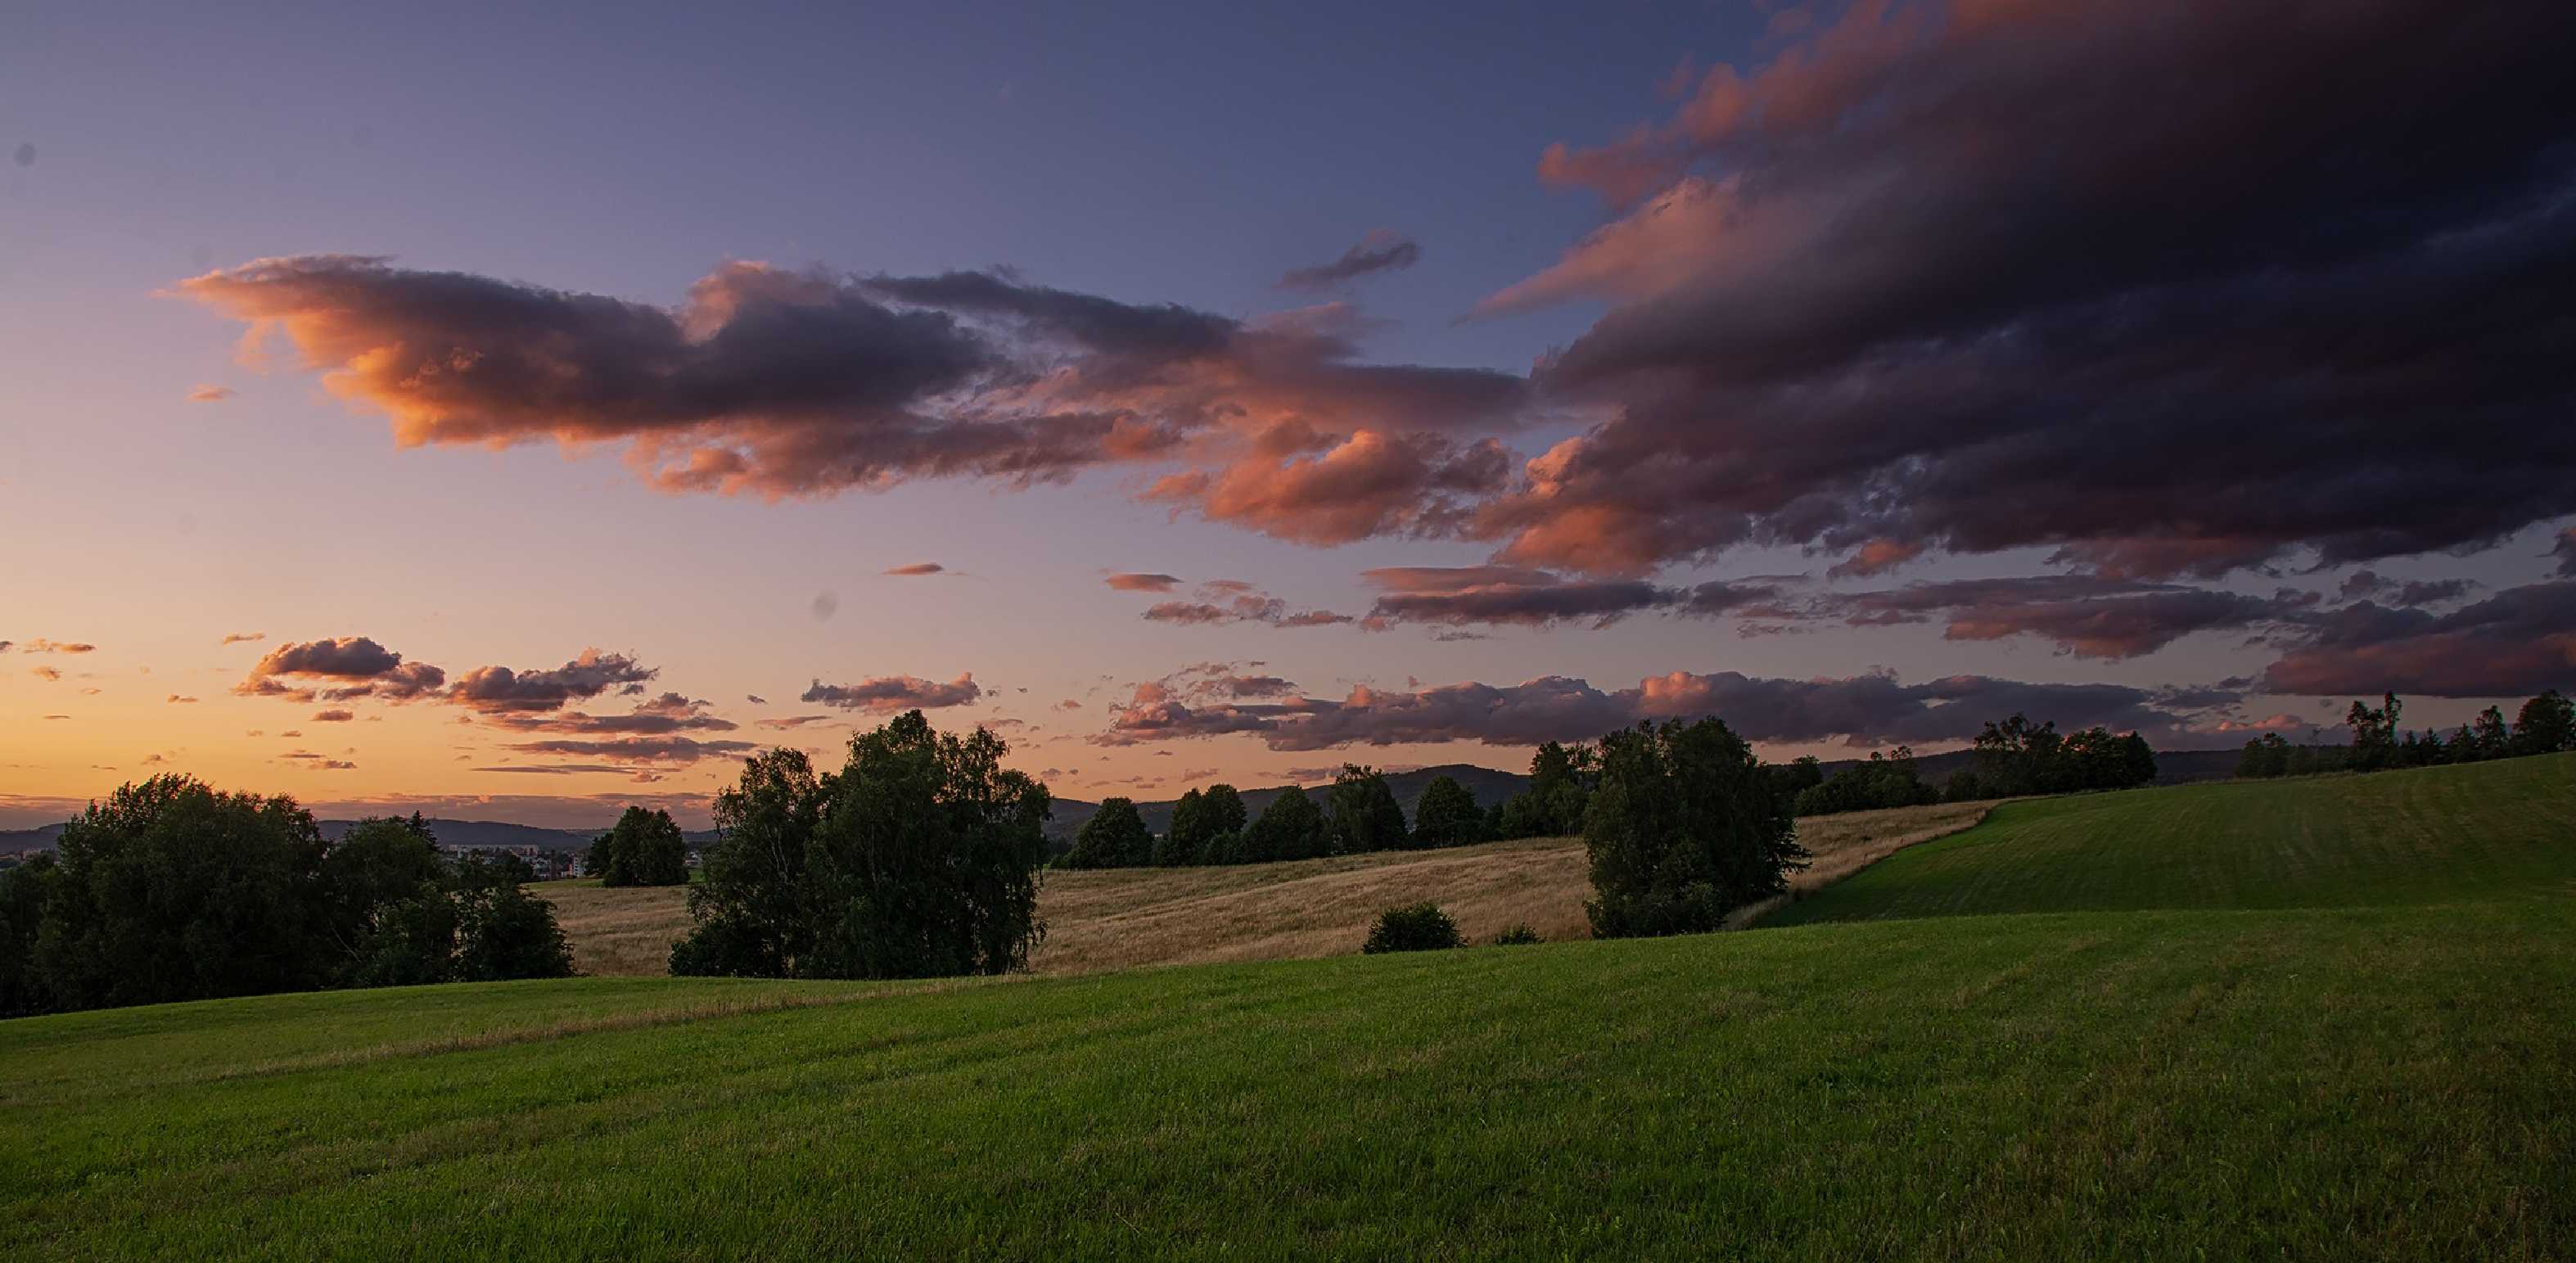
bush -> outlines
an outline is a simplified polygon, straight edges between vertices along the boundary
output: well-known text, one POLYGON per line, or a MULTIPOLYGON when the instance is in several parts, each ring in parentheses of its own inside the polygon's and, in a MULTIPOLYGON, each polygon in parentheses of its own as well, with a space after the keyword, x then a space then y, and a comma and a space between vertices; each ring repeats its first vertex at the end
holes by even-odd
POLYGON ((1382 913, 1363 946, 1363 954, 1460 948, 1463 942, 1452 919, 1434 903, 1426 901, 1387 909, 1382 913))
POLYGON ((673 973, 810 978, 884 978, 1001 973, 1022 967, 1044 928, 1035 919, 1036 867, 1046 853, 1047 790, 1025 774, 1000 767, 1005 743, 982 728, 965 738, 937 734, 917 709, 850 741, 847 761, 838 776, 818 777, 801 751, 780 748, 747 759, 738 785, 717 796, 718 843, 706 854, 701 881, 688 889, 693 929, 671 952, 673 973))
POLYGON ((1544 941, 1534 929, 1525 923, 1520 923, 1508 928, 1496 935, 1492 942, 1494 946, 1528 945, 1538 944, 1544 941))
POLYGON ((1714 718, 1686 725, 1677 720, 1610 734, 1600 743, 1600 780, 1587 812, 1584 833, 1596 897, 1586 908, 1598 937, 1644 936, 1715 930, 1731 908, 1784 892, 1788 872, 1804 867, 1805 852, 1794 841, 1794 823, 1751 747, 1714 718))

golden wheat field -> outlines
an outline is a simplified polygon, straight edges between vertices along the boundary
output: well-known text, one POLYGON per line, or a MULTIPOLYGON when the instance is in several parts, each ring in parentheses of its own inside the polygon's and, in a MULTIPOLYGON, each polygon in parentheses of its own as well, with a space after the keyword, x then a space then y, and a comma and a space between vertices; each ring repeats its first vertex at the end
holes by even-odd
MULTIPOLYGON (((1039 911, 1048 933, 1030 962, 1037 973, 1088 973, 1150 965, 1335 956, 1357 952, 1378 912, 1389 906, 1428 899, 1442 905, 1472 942, 1524 923, 1549 940, 1589 937, 1583 904, 1590 894, 1583 844, 1576 838, 1547 838, 1427 851, 1406 851, 1243 866, 1049 872, 1042 886, 1039 911)), ((688 929, 683 887, 613 889, 571 880, 534 887, 555 906, 581 972, 597 975, 664 974, 670 945, 688 929)), ((1793 898, 1831 883, 1904 846, 1956 832, 1981 820, 1992 804, 1945 804, 1805 819, 1798 834, 1814 860, 1791 881, 1793 898)), ((1739 912, 1734 924, 1749 924, 1782 900, 1739 912)))

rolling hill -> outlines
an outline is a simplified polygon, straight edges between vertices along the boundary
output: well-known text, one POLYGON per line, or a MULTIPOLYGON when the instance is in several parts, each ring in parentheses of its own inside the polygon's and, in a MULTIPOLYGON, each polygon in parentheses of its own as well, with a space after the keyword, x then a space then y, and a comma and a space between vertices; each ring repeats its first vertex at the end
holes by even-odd
POLYGON ((15 1257, 936 1255, 975 1256, 1745 1257, 2555 1259, 2576 1239, 2576 991, 2566 981, 2576 950, 2576 755, 2366 777, 2153 789, 2009 806, 1975 829, 1899 852, 1753 932, 1375 957, 1209 964, 1057 977, 885 984, 617 978, 288 995, 0 1022, 0 1248, 15 1257))

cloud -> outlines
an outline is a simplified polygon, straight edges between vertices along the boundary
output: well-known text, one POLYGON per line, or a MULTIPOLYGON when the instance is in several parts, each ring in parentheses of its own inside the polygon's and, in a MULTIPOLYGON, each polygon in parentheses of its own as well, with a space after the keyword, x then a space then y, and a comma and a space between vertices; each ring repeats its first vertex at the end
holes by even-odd
POLYGON ((62 677, 62 673, 55 667, 39 665, 28 669, 30 673, 40 679, 50 682, 58 682, 62 677))
POLYGON ((2563 578, 2576 578, 2576 527, 2570 527, 2556 535, 2552 555, 2557 561, 2556 574, 2563 578))
POLYGON ((758 705, 767 705, 766 699, 758 695, 746 695, 746 700, 749 704, 758 705))
POLYGON ((246 696, 279 696, 302 702, 351 700, 367 697, 403 702, 432 695, 447 681, 444 670, 428 664, 404 661, 403 656, 366 637, 344 637, 282 644, 262 657, 233 692, 246 696))
POLYGON ((2174 584, 2145 583, 2084 574, 1913 583, 1893 589, 1836 594, 1819 599, 1814 611, 1859 627, 1944 620, 1946 640, 1981 641, 2028 635, 2053 641, 2061 651, 2080 657, 2122 659, 2153 652, 2188 634, 2213 630, 2272 629, 2300 625, 2314 617, 2315 596, 2287 591, 2268 598, 2174 584))
POLYGON ((921 562, 896 566, 883 572, 886 576, 905 577, 931 576, 944 573, 946 569, 942 564, 934 562, 921 562))
POLYGON ((814 714, 762 719, 756 721, 758 727, 780 731, 797 729, 812 724, 833 721, 834 716, 819 714, 814 714))
POLYGON ((212 384, 200 384, 192 389, 186 397, 187 401, 201 403, 219 402, 233 398, 237 393, 230 387, 212 384))
MULTIPOLYGON (((279 756, 281 760, 301 763, 305 767, 317 770, 354 770, 357 766, 354 762, 340 759, 309 751, 292 751, 279 756)), ((155 762, 158 756, 144 761, 155 762)))
POLYGON ((736 740, 701 740, 685 736, 640 736, 594 740, 561 738, 509 744, 506 748, 521 753, 595 758, 619 765, 649 764, 671 766, 686 766, 704 758, 738 753, 755 749, 754 743, 736 740))
POLYGON ((1570 580, 1547 571, 1513 566, 1391 567, 1363 571, 1362 580, 1382 590, 1371 609, 1372 623, 1511 624, 1541 627, 1568 620, 1587 620, 1595 628, 1606 627, 1637 611, 1674 606, 1687 598, 1683 591, 1636 580, 1570 580))
POLYGON ((1577 299, 1607 301, 1609 313, 1538 368, 1542 388, 1609 417, 1535 461, 1462 532, 1498 544, 1502 561, 1623 575, 1748 544, 1860 550, 1887 539, 1971 554, 2039 546, 2109 575, 2215 575, 2302 552, 2330 564, 2488 545, 2527 525, 2576 513, 2575 384, 2553 366, 2576 358, 2576 325, 2542 317, 2576 279, 2575 93, 2556 54, 2576 38, 2576 9, 2542 4, 2484 13, 2472 24, 2431 0, 2300 8, 2270 3, 2168 7, 2109 1, 1959 3, 1862 4, 1755 70, 1713 67, 1669 120, 1597 149, 1551 149, 1541 174, 1601 190, 1626 211, 1551 267, 1485 301, 1487 316, 1577 299))
POLYGON ((1919 541, 1878 538, 1864 541, 1847 559, 1828 569, 1828 577, 1873 576, 1898 567, 1922 554, 1926 546, 1919 541))
POLYGON ((1403 438, 1426 432, 1496 431, 1520 424, 1533 404, 1527 380, 1509 373, 1359 363, 1361 320, 1337 305, 1247 322, 1167 304, 1141 305, 1021 283, 998 273, 861 277, 732 262, 700 279, 677 309, 466 274, 399 269, 383 258, 313 255, 267 259, 181 281, 177 291, 249 324, 248 346, 280 333, 334 393, 388 417, 400 445, 620 444, 640 477, 660 490, 786 497, 881 489, 918 478, 983 478, 1018 486, 1061 480, 1095 465, 1190 458, 1216 465, 1275 463, 1283 433, 1307 443, 1366 433, 1403 438))
POLYGON ((193 704, 200 700, 192 696, 184 696, 175 693, 167 695, 166 704, 193 704))
POLYGON ((2371 696, 2387 691, 2455 698, 2520 697, 2551 689, 2576 692, 2576 581, 2559 580, 2514 587, 2448 613, 2386 607, 2366 601, 2322 616, 2312 637, 2268 666, 2261 677, 2263 690, 2273 694, 2371 696))
POLYGON ((2412 607, 2460 600, 2479 585, 2473 581, 2462 579, 2419 581, 2400 581, 2385 578, 2369 570, 2361 570, 2345 578, 2339 586, 2339 595, 2348 601, 2369 597, 2385 597, 2391 605, 2412 607))
POLYGON ((580 711, 496 713, 493 722, 517 732, 542 732, 572 735, 660 735, 688 731, 717 732, 736 730, 737 724, 712 713, 703 700, 693 700, 675 692, 665 692, 657 697, 637 703, 631 712, 619 715, 595 715, 580 711))
POLYGON ((1375 229, 1331 262, 1290 269, 1277 282, 1279 288, 1298 290, 1322 290, 1335 288, 1361 277, 1381 272, 1403 270, 1418 262, 1421 255, 1420 247, 1408 237, 1387 229, 1375 229))
POLYGON ((324 709, 311 716, 311 722, 324 723, 332 723, 351 722, 355 717, 353 712, 345 709, 324 709))
POLYGON ((1157 573, 1119 573, 1108 576, 1104 583, 1111 589, 1124 592, 1166 593, 1172 591, 1181 581, 1175 576, 1157 573))
POLYGON ((1636 688, 1604 691, 1579 678, 1551 676, 1504 687, 1472 682, 1402 691, 1359 685, 1341 699, 1291 698, 1278 703, 1192 705, 1144 686, 1092 743, 1110 746, 1238 733, 1254 733, 1272 750, 1293 751, 1460 741, 1523 747, 1551 740, 1587 740, 1646 719, 1720 717, 1745 738, 1759 742, 1805 744, 1837 740, 1854 747, 1955 742, 1971 739, 1986 722, 2018 711, 2071 729, 2101 725, 2167 742, 2193 733, 2194 711, 2146 689, 2116 684, 2029 683, 1966 674, 1907 685, 1891 673, 1799 680, 1676 671, 1642 680, 1636 688))
POLYGON ((984 694, 969 672, 947 683, 900 675, 868 678, 846 685, 825 685, 818 679, 799 697, 802 701, 873 714, 891 714, 914 709, 933 709, 970 704, 984 694))
POLYGON ((1323 609, 1292 611, 1285 601, 1239 581, 1219 580, 1200 584, 1199 600, 1175 600, 1155 603, 1140 615, 1144 620, 1184 626, 1256 623, 1277 627, 1307 627, 1346 624, 1357 621, 1354 617, 1323 609))
POLYGON ((227 646, 238 643, 260 642, 266 639, 266 632, 253 632, 251 633, 233 633, 225 635, 222 639, 221 644, 227 646))
POLYGON ((520 671, 501 666, 478 667, 463 674, 445 696, 448 701, 489 715, 552 711, 573 702, 591 699, 615 687, 648 682, 659 676, 658 669, 645 667, 627 655, 588 648, 560 668, 520 671))
MULTIPOLYGON (((42 638, 38 638, 17 645, 18 649, 28 653, 47 653, 77 655, 95 652, 97 645, 81 642, 63 642, 42 638)), ((4 647, 12 642, 0 642, 0 647, 4 647)))

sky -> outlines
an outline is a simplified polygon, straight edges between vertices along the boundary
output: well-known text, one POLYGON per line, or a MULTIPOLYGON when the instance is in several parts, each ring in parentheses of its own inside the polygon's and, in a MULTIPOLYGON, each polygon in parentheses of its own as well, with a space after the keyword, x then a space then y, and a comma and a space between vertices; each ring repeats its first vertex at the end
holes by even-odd
POLYGON ((639 802, 699 823, 747 750, 792 744, 836 765, 845 737, 917 704, 943 729, 989 724, 1059 796, 1167 798, 1194 784, 1322 779, 1338 764, 1525 766, 1533 743, 1715 713, 1774 758, 1952 747, 2012 711, 2198 749, 2325 731, 2354 697, 2399 692, 2412 728, 2576 681, 2576 85, 2560 72, 2576 23, 2566 6, 1953 0, 1844 5, 1434 6, 500 7, 356 13, 343 6, 21 5, 0 47, 0 828, 58 821, 122 782, 173 771, 347 815, 393 810, 588 828, 639 802))

